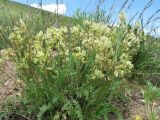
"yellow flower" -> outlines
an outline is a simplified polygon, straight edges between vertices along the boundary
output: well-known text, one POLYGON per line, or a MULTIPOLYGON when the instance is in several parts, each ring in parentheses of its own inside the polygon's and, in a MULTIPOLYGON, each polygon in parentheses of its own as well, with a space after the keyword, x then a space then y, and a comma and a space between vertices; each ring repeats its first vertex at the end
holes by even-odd
POLYGON ((135 120, 142 120, 142 116, 138 115, 136 115, 135 118, 135 120))
POLYGON ((122 12, 119 14, 119 18, 121 23, 125 23, 126 21, 126 16, 124 12, 122 12))
POLYGON ((3 62, 3 59, 1 57, 0 60, 0 66, 3 62))
POLYGON ((134 29, 138 29, 142 26, 141 25, 140 21, 139 21, 135 23, 134 28, 134 29))
POLYGON ((103 74, 101 70, 95 69, 93 75, 92 74, 92 79, 99 78, 104 78, 105 75, 103 74))
POLYGON ((43 38, 43 32, 41 31, 36 35, 36 39, 40 40, 41 39, 43 38))
MULTIPOLYGON (((102 23, 97 23, 90 21, 83 21, 83 26, 79 25, 75 25, 70 28, 70 34, 69 36, 67 27, 59 27, 61 28, 52 27, 48 28, 45 32, 40 31, 37 35, 36 34, 33 40, 32 37, 26 38, 27 34, 27 28, 24 21, 21 19, 18 25, 19 26, 15 26, 13 33, 10 34, 9 39, 13 45, 17 46, 17 49, 14 49, 14 52, 20 55, 20 60, 15 62, 19 62, 18 66, 27 68, 28 64, 27 62, 31 56, 31 61, 41 65, 47 63, 45 62, 50 62, 50 56, 53 49, 57 52, 56 56, 60 56, 63 62, 69 60, 69 51, 73 55, 75 60, 79 60, 85 62, 88 53, 95 51, 95 62, 94 67, 93 76, 103 78, 104 76, 103 71, 106 70, 111 71, 110 75, 106 77, 111 79, 112 76, 124 78, 124 76, 130 74, 133 68, 132 59, 133 55, 136 54, 140 46, 140 42, 142 41, 145 36, 140 32, 138 36, 134 33, 134 29, 139 27, 141 25, 138 23, 136 23, 135 28, 131 28, 130 32, 121 40, 119 40, 119 35, 118 37, 117 32, 122 31, 127 32, 126 15, 122 12, 119 16, 120 21, 119 28, 115 27, 114 29, 109 28, 108 26, 102 23), (26 53, 23 55, 18 53, 26 53)), ((10 57, 11 55, 6 54, 10 57)))

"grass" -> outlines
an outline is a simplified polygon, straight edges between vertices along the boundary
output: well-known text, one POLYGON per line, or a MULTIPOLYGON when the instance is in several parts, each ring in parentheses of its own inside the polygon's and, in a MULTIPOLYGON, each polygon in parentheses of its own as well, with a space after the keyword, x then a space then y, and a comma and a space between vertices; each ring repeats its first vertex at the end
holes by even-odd
MULTIPOLYGON (((141 105, 147 110, 147 116, 149 120, 154 120, 158 119, 157 113, 152 108, 154 103, 159 100, 160 96, 159 95, 160 91, 158 86, 153 86, 159 84, 157 80, 154 85, 148 82, 148 78, 142 77, 142 74, 157 73, 159 74, 160 70, 159 63, 159 40, 154 37, 148 35, 144 35, 143 26, 142 29, 134 25, 132 17, 128 23, 125 17, 125 14, 122 12, 129 0, 125 1, 120 10, 117 16, 120 15, 120 22, 117 27, 113 27, 117 20, 112 20, 111 12, 107 15, 101 7, 103 1, 98 2, 95 12, 89 13, 79 11, 78 10, 74 18, 54 14, 49 12, 30 7, 22 4, 3 0, 4 1, 0 1, 0 21, 1 25, 0 32, 0 50, 5 48, 4 54, 0 54, 0 60, 2 63, 6 61, 11 61, 15 63, 17 68, 16 71, 18 79, 17 82, 23 85, 23 91, 19 97, 18 101, 19 101, 18 107, 14 105, 15 99, 10 101, 6 106, 5 111, 0 112, 0 117, 6 117, 8 112, 16 112, 13 114, 34 117, 39 120, 59 120, 64 119, 69 120, 73 120, 77 119, 82 120, 92 120, 105 119, 103 120, 117 119, 117 120, 126 118, 125 114, 129 113, 129 110, 126 105, 133 101, 131 97, 138 97, 133 95, 129 92, 138 90, 141 94, 141 98, 145 101, 145 105, 141 105), (134 83, 135 78, 142 82, 147 84, 134 83), (124 112, 124 108, 128 110, 124 112), (91 23, 86 21, 86 20, 91 21, 91 23), (143 40, 146 36, 146 41, 143 40)), ((141 13, 137 17, 139 22, 142 18, 143 14, 151 4, 152 0, 150 0, 141 13)), ((133 119, 133 115, 128 117, 134 120, 139 120, 145 116, 140 116, 138 112, 133 119)), ((147 23, 152 20, 153 15, 152 14, 147 23)))
POLYGON ((74 24, 74 20, 75 21, 73 18, 60 15, 46 11, 34 8, 30 6, 6 0, 1 0, 0 3, 0 23, 1 28, 0 29, 4 29, 3 32, 3 37, 0 36, 1 37, 0 42, 1 40, 0 49, 5 48, 8 44, 7 37, 12 30, 15 25, 17 25, 17 24, 21 17, 25 22, 30 31, 31 34, 37 34, 39 31, 44 30, 45 31, 48 27, 53 26, 61 26, 74 24), (9 29, 5 29, 7 27, 9 29))
MULTIPOLYGON (((59 23, 60 25, 64 25, 69 21, 67 20, 71 20, 71 18, 60 15, 59 14, 57 18, 57 14, 42 10, 38 9, 35 8, 30 6, 18 3, 4 0, 0 1, 1 6, 0 7, 1 8, 0 11, 1 15, 0 13, 1 19, 0 17, 1 26, 11 26, 9 27, 16 25, 16 20, 17 22, 20 18, 24 18, 27 21, 31 22, 32 25, 36 24, 34 25, 37 25, 32 27, 41 26, 44 27, 42 28, 47 27, 53 25, 54 25, 55 22, 59 23), (34 24, 33 23, 34 20, 34 24)), ((39 29, 36 28, 38 32, 39 29)))

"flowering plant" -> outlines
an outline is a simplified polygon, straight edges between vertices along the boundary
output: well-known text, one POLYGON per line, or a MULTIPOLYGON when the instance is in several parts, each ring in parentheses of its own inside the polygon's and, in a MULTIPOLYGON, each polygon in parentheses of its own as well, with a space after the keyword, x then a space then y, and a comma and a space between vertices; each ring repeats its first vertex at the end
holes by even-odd
POLYGON ((130 75, 133 68, 132 60, 134 55, 135 55, 140 47, 140 44, 144 39, 142 32, 139 30, 141 25, 137 23, 133 28, 129 28, 127 24, 126 19, 124 14, 120 14, 120 21, 117 27, 112 28, 102 23, 97 23, 90 21, 84 21, 82 25, 76 25, 69 28, 63 26, 59 28, 53 27, 48 28, 45 32, 40 31, 36 36, 32 37, 29 36, 27 28, 24 21, 20 20, 19 26, 16 26, 13 33, 11 33, 9 38, 11 41, 14 47, 10 48, 14 53, 14 60, 17 64, 17 69, 28 69, 31 64, 39 66, 40 69, 47 69, 54 70, 54 65, 51 67, 52 62, 56 56, 62 59, 62 64, 65 64, 69 59, 69 55, 72 54, 75 61, 79 61, 83 64, 85 64, 87 59, 86 60, 87 55, 93 52, 96 52, 95 59, 95 63, 93 71, 92 78, 101 78, 109 80, 115 77, 123 78, 128 75, 130 75), (57 54, 53 58, 53 52, 57 54))

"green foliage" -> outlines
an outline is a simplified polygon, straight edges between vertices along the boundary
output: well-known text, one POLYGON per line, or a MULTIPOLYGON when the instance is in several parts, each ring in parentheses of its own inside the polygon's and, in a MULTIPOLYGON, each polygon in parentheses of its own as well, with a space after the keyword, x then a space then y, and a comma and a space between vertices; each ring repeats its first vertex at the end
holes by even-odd
POLYGON ((144 94, 145 101, 150 103, 154 101, 159 99, 160 97, 160 88, 158 88, 150 83, 148 82, 146 90, 144 94))
POLYGON ((5 112, 1 112, 0 110, 0 119, 2 119, 8 114, 5 112))
POLYGON ((99 23, 110 24, 111 22, 111 16, 112 18, 111 14, 111 10, 110 9, 108 14, 107 12, 102 6, 105 1, 106 0, 97 0, 97 4, 95 6, 95 10, 91 12, 82 11, 79 9, 77 9, 77 10, 74 15, 74 16, 79 23, 85 20, 93 21, 99 23))
MULTIPOLYGON (((138 21, 134 26, 130 26, 126 19, 125 13, 121 12, 119 15, 119 22, 115 28, 105 24, 111 21, 111 15, 105 16, 106 12, 100 9, 101 2, 97 7, 95 13, 88 15, 88 14, 77 11, 77 20, 62 16, 57 16, 48 12, 7 1, 1 1, 3 7, 0 10, 0 18, 1 25, 0 30, 0 49, 7 48, 2 50, 0 56, 0 65, 7 60, 14 62, 16 64, 17 72, 19 79, 24 85, 24 92, 22 98, 23 105, 26 105, 25 110, 28 114, 36 113, 38 120, 58 120, 62 119, 73 120, 77 119, 82 120, 112 119, 113 115, 116 119, 120 119, 121 115, 114 104, 115 100, 126 101, 124 82, 126 78, 131 76, 134 68, 136 71, 155 72, 159 72, 159 54, 158 56, 159 46, 158 41, 154 42, 151 47, 150 41, 146 41, 146 36, 140 28, 142 27, 138 21), (16 22, 20 18, 20 22, 16 23, 16 22), (9 25, 9 28, 4 28, 9 25), (31 14, 31 20, 29 17, 31 14)), ((149 83, 144 94, 147 108, 150 108, 154 100, 159 99, 160 90, 149 83)), ((148 119, 153 120, 157 118, 155 112, 148 109, 148 119)), ((0 116, 4 116, 4 113, 0 113, 0 116)))
MULTIPOLYGON (((117 118, 119 116, 118 112, 114 106, 109 102, 113 100, 116 98, 112 95, 115 90, 119 89, 121 84, 115 86, 115 88, 116 89, 111 89, 111 86, 114 87, 112 82, 106 82, 102 80, 98 80, 92 81, 90 77, 87 75, 90 75, 91 69, 93 66, 93 56, 88 57, 90 60, 86 63, 84 68, 83 68, 85 72, 79 72, 81 68, 80 67, 76 67, 78 63, 77 62, 73 60, 73 56, 72 55, 70 59, 68 64, 62 66, 60 61, 58 60, 56 65, 55 68, 57 71, 58 75, 55 76, 54 73, 41 76, 42 81, 43 79, 45 80, 40 82, 32 81, 27 84, 26 99, 28 99, 33 106, 33 112, 37 111, 38 113, 38 118, 41 119, 74 119, 82 119, 80 120, 87 119, 100 119, 104 118, 104 119, 108 118, 109 120, 109 114, 111 113, 118 114, 117 118)), ((118 92, 117 94, 114 94, 117 98, 119 96, 118 92)), ((41 72, 43 71, 38 71, 41 72)))
POLYGON ((9 35, 13 29, 14 26, 17 25, 17 21, 19 21, 19 19, 23 19, 24 20, 29 31, 28 31, 30 35, 36 35, 39 31, 43 30, 45 31, 48 27, 53 26, 61 26, 70 24, 74 24, 74 18, 72 18, 60 15, 55 15, 57 14, 46 11, 34 8, 30 6, 14 2, 3 0, 1 0, 0 3, 0 44, 0 50, 8 47, 9 46, 10 46, 8 38, 9 35), (3 32, 3 37, 2 35, 3 32))
POLYGON ((154 85, 158 85, 159 87, 160 83, 159 81, 160 75, 160 60, 159 62, 160 57, 159 53, 160 49, 160 40, 157 38, 149 36, 147 36, 146 39, 147 39, 143 45, 141 45, 141 49, 140 47, 139 51, 137 55, 136 54, 133 60, 134 66, 135 64, 135 69, 134 73, 137 77, 138 75, 138 81, 142 83, 146 83, 147 82, 146 79, 150 79, 150 82, 154 84, 154 85))
POLYGON ((5 50, 1 61, 12 60, 16 64, 19 79, 24 82, 25 90, 24 96, 32 107, 33 112, 38 113, 38 118, 41 119, 80 119, 108 119, 111 113, 120 118, 119 111, 110 103, 117 99, 123 99, 124 93, 122 86, 123 81, 120 79, 124 79, 131 71, 133 67, 132 62, 131 64, 132 57, 138 49, 140 40, 141 33, 137 34, 134 34, 134 29, 129 29, 131 34, 125 35, 128 31, 125 21, 124 14, 122 14, 119 28, 111 29, 101 23, 93 23, 89 21, 84 21, 82 25, 77 25, 67 29, 67 27, 55 28, 56 27, 48 28, 46 32, 40 32, 35 36, 30 35, 25 23, 21 18, 19 25, 14 27, 14 31, 11 33, 9 38, 13 47, 5 50))
MULTIPOLYGON (((28 31, 24 21, 21 20, 19 26, 14 28, 14 32, 11 33, 9 38, 14 48, 12 49, 14 54, 17 56, 18 61, 14 58, 20 69, 28 69, 29 65, 30 65, 29 61, 33 62, 32 64, 41 68, 41 70, 44 66, 44 64, 50 64, 51 58, 54 57, 50 54, 55 51, 62 60, 63 58, 64 64, 68 59, 70 52, 73 53, 74 59, 84 63, 86 62, 86 58, 88 53, 95 51, 96 53, 95 64, 90 77, 93 79, 97 77, 105 79, 110 80, 115 77, 122 78, 129 75, 133 69, 132 58, 138 50, 140 46, 140 42, 143 41, 141 32, 137 33, 134 33, 134 29, 130 29, 129 30, 124 18, 122 20, 123 15, 121 15, 121 21, 118 28, 112 29, 108 27, 101 23, 97 23, 86 21, 84 21, 82 25, 77 25, 70 28, 65 27, 57 28, 53 27, 47 29, 46 33, 40 32, 34 37, 32 39, 30 35, 25 33, 28 31), (128 30, 130 33, 128 35, 128 30), (21 54, 18 52, 21 51, 21 54)), ((49 67, 46 69, 50 69, 49 67)))
POLYGON ((148 82, 147 85, 146 90, 144 92, 144 98, 146 107, 147 115, 149 120, 157 120, 158 113, 156 112, 158 111, 155 105, 154 104, 156 101, 160 99, 160 88, 159 88, 148 82))

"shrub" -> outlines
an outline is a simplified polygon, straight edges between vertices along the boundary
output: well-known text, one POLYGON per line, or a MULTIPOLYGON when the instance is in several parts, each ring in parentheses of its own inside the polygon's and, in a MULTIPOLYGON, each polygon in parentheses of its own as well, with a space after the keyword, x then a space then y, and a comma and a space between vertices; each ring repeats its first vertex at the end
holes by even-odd
POLYGON ((15 31, 10 35, 10 39, 14 45, 15 46, 14 50, 16 55, 19 57, 18 66, 23 68, 28 67, 27 61, 31 61, 35 64, 40 66, 38 67, 43 67, 43 65, 51 60, 51 54, 53 50, 57 52, 58 56, 62 58, 64 63, 68 60, 69 53, 73 53, 74 59, 80 61, 85 64, 86 60, 86 55, 91 52, 95 51, 96 55, 95 64, 92 77, 96 76, 96 74, 99 74, 99 77, 103 77, 105 79, 110 79, 113 77, 119 77, 123 78, 128 75, 131 71, 133 67, 132 60, 133 57, 137 52, 140 46, 140 43, 145 39, 142 39, 143 35, 142 36, 143 32, 134 32, 139 30, 139 26, 135 26, 134 29, 129 28, 126 22, 123 13, 120 17, 121 22, 118 27, 114 28, 110 28, 103 24, 86 21, 81 25, 77 25, 70 28, 64 27, 58 28, 52 27, 47 29, 46 33, 40 32, 34 38, 30 38, 29 34, 26 34, 27 30, 23 21, 21 21, 21 27, 14 27, 15 31), (21 51, 21 54, 18 53, 21 51), (23 65, 26 64, 27 66, 23 65))
POLYGON ((111 103, 112 100, 119 99, 123 93, 123 88, 121 88, 123 80, 124 79, 131 74, 133 67, 134 67, 132 63, 133 57, 137 52, 140 47, 140 43, 144 41, 144 35, 139 29, 140 25, 136 24, 133 28, 129 27, 126 22, 124 13, 120 13, 120 22, 117 27, 111 28, 106 25, 89 21, 85 21, 80 25, 78 24, 71 27, 63 27, 58 28, 52 27, 48 28, 46 32, 41 31, 35 36, 31 36, 23 20, 20 20, 19 25, 14 27, 14 31, 11 33, 9 38, 12 44, 12 48, 7 49, 5 53, 13 53, 11 54, 6 54, 4 58, 8 59, 8 55, 15 63, 17 68, 19 79, 23 81, 25 86, 24 93, 25 98, 32 106, 34 112, 38 113, 38 118, 41 119, 94 119, 108 119, 109 114, 113 113, 120 117, 119 113, 111 103))

